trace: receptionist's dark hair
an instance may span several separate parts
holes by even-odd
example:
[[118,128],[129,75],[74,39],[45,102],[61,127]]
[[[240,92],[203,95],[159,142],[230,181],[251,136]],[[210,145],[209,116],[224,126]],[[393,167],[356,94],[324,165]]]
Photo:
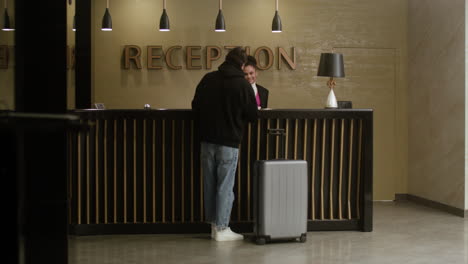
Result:
[[247,66],[251,66],[255,69],[257,69],[257,62],[255,58],[256,57],[254,57],[250,55],[247,56],[247,61],[244,66],[247,67]]

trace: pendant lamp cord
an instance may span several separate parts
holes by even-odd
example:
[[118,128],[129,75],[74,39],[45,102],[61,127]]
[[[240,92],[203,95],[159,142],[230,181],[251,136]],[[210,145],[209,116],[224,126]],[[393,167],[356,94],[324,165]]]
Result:
[[107,0],[107,8],[109,8],[109,0]]
[[4,5],[5,9],[7,9],[7,0],[5,0]]
[[279,0],[276,0],[276,11],[278,11],[278,4]]
[[163,9],[166,9],[166,0],[163,0]]
[[219,9],[222,10],[222,0],[219,0]]

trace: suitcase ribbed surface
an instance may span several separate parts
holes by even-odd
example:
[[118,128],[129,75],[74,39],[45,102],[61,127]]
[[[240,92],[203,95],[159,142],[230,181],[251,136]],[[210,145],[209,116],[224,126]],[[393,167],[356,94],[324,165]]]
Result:
[[307,225],[307,162],[300,160],[271,160],[267,161],[258,161],[257,167],[258,171],[258,185],[256,189],[258,192],[258,199],[257,235],[262,236],[270,236],[272,239],[277,238],[283,238],[300,237],[300,235],[306,233]]

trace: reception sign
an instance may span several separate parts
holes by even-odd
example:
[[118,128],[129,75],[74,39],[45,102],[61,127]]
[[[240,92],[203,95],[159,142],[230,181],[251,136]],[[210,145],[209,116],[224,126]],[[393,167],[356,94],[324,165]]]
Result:
[[[225,56],[229,50],[238,46],[208,46],[204,47],[200,46],[172,46],[165,48],[159,45],[152,45],[146,46],[146,59],[143,55],[142,48],[137,45],[125,45],[123,48],[123,69],[142,69],[143,65],[148,69],[159,70],[165,67],[169,69],[176,70],[186,69],[190,70],[205,69],[212,69],[213,62],[220,60],[223,61]],[[261,70],[267,70],[271,68],[281,69],[283,64],[287,65],[289,69],[295,70],[297,65],[296,60],[296,52],[295,47],[291,47],[289,54],[284,48],[280,47],[273,49],[266,46],[259,47],[254,50],[247,46],[245,49],[247,53],[255,57],[257,61],[257,67]],[[0,45],[0,69],[8,69],[8,63],[9,47],[5,45]],[[74,69],[75,61],[75,47],[71,47],[67,46],[67,69]],[[276,67],[272,67],[276,62]],[[183,63],[178,62],[183,61]]]
[[[223,61],[225,55],[231,49],[237,46],[207,46],[203,48],[202,46],[172,46],[165,48],[162,46],[146,46],[146,57],[145,59],[141,47],[137,45],[127,45],[124,47],[123,58],[123,69],[142,69],[143,65],[148,69],[153,69],[157,70],[166,67],[173,70],[187,69],[192,70],[203,69],[212,69],[212,63],[218,60]],[[289,54],[281,47],[276,48],[274,52],[271,48],[264,46],[259,47],[251,54],[251,47],[245,47],[247,54],[250,54],[257,59],[259,69],[264,70],[271,69],[276,59],[276,68],[281,69],[283,63],[286,63],[291,70],[296,70],[296,52],[293,46]],[[176,61],[184,61],[179,64]]]

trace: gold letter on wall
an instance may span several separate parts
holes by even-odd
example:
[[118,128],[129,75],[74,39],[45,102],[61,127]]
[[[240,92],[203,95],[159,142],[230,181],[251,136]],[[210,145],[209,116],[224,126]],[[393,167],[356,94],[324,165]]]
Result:
[[186,49],[186,59],[187,69],[200,69],[202,68],[200,64],[200,66],[193,66],[192,61],[195,60],[200,60],[202,56],[198,55],[194,55],[192,54],[192,50],[200,50],[201,48],[201,46],[187,46]]
[[[136,65],[137,68],[139,69],[143,68],[141,66],[140,55],[141,57],[141,50],[139,46],[133,45],[126,45],[125,48],[124,54],[125,58],[124,59],[125,63],[124,67],[125,69],[129,69],[130,67],[130,60],[133,60]],[[133,50],[135,54],[133,55],[131,55],[131,50]]]
[[[211,69],[212,65],[212,61],[218,60],[221,56],[221,48],[217,46],[207,46],[206,49],[206,69]],[[216,51],[216,55],[213,57],[212,51]]]
[[235,46],[232,45],[228,46],[224,46],[224,49],[231,50],[237,47],[241,47],[239,46]]
[[6,45],[0,45],[0,69],[8,69],[8,46]]
[[[273,59],[274,59],[272,50],[269,48],[265,46],[261,46],[263,47],[259,47],[255,52],[254,58],[255,57],[257,61],[257,67],[262,70],[265,70],[270,68],[273,64]],[[266,53],[266,62],[267,60],[266,66],[262,66],[260,62],[260,53],[261,51],[265,51]]]
[[161,59],[163,57],[160,55],[155,55],[153,54],[153,50],[161,50],[162,52],[162,46],[147,46],[147,68],[150,69],[162,69],[162,66],[155,65],[154,66],[153,61],[157,59]]
[[182,68],[182,66],[174,65],[172,62],[172,51],[175,49],[180,49],[183,47],[179,46],[171,46],[166,52],[165,59],[167,66],[171,69],[178,70]]
[[292,47],[292,55],[293,59],[291,61],[291,59],[283,48],[279,47],[278,50],[278,69],[281,69],[282,59],[284,59],[288,64],[291,69],[295,70],[296,68],[296,60],[295,51],[295,47]]

